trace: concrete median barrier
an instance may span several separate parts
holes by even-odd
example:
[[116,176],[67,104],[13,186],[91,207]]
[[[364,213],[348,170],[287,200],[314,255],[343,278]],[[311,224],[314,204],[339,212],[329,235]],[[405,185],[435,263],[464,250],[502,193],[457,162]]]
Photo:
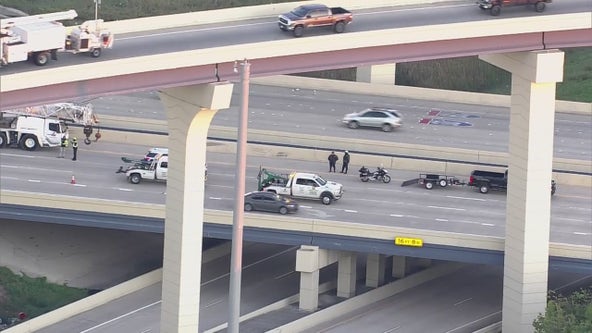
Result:
[[[358,165],[352,164],[352,169],[364,165],[370,167],[383,166],[388,169],[441,173],[452,175],[469,175],[472,170],[477,168],[498,172],[507,162],[507,153],[397,143],[367,140],[357,140],[344,138],[337,140],[331,137],[250,129],[249,134],[248,154],[252,156],[314,161],[325,163],[329,150],[342,151],[346,150],[363,155]],[[102,137],[99,141],[151,146],[167,146],[168,141],[166,121],[149,120],[144,123],[137,119],[120,117],[104,116],[100,118],[102,126],[115,127],[124,124],[132,130],[138,130],[138,132],[131,132],[108,129],[101,129]],[[592,171],[592,166],[588,161],[554,158],[554,169],[577,172],[582,174],[555,173],[554,177],[560,185],[592,186],[592,177],[588,176]],[[233,141],[237,136],[236,128],[216,126],[212,126],[209,133],[211,137],[225,140],[210,140],[207,148],[209,152],[236,153],[236,145]],[[73,134],[82,137],[82,128],[74,128]],[[145,129],[151,133],[141,133]],[[498,167],[482,164],[498,165]],[[160,135],[149,134],[158,132]]]
[[[237,22],[245,20],[254,19],[270,18],[270,23],[275,23],[275,16],[288,11],[302,4],[311,3],[315,1],[301,1],[299,2],[293,2],[231,8],[203,11],[171,15],[167,15],[125,20],[105,22],[106,27],[115,34],[123,34],[127,33],[177,28],[187,26],[201,25],[228,22]],[[349,0],[327,0],[322,2],[331,7],[340,6],[350,10],[357,10],[386,7],[431,4],[451,2],[450,0],[400,0],[395,2],[387,0],[369,0],[365,1]]]
[[60,308],[32,319],[23,322],[12,328],[5,330],[6,333],[32,333],[61,321],[97,307],[141,289],[160,282],[162,279],[162,269],[158,269],[110,288],[75,302],[71,303]]

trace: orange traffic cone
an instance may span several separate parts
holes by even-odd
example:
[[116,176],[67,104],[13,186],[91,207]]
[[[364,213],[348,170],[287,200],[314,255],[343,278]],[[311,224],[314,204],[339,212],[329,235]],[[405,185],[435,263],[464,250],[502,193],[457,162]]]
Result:
[[71,184],[76,184],[76,180],[74,174],[73,174],[71,178]]

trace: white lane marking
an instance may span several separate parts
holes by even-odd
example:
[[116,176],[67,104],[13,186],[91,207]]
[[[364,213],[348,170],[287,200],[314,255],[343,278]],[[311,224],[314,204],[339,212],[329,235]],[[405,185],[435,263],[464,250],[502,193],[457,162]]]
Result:
[[448,207],[436,206],[426,206],[430,208],[440,209],[453,210],[460,211],[464,211],[467,209],[459,208]]
[[444,222],[446,222],[450,220],[437,218],[434,220]]
[[222,200],[222,198],[218,197],[209,197],[209,199],[214,200]]
[[567,218],[563,217],[559,217],[556,219],[559,219],[568,221],[581,222],[585,222],[585,220],[579,219]]
[[0,177],[0,179],[15,180],[19,180],[19,178],[17,177],[7,177],[4,176]]
[[456,306],[466,302],[472,300],[472,298],[469,298],[465,299],[454,304],[454,306]]
[[391,217],[402,217],[405,215],[397,214],[390,214]]
[[129,312],[121,315],[112,319],[102,323],[94,326],[82,331],[79,332],[82,333],[86,333],[106,325],[111,323],[115,321],[128,316],[136,313],[145,309],[153,306],[158,304],[162,302],[160,299],[159,301],[157,301]]
[[292,271],[288,272],[284,274],[282,274],[278,276],[274,277],[274,279],[278,280],[290,275],[294,273],[295,273],[295,271]]
[[[247,270],[246,269],[258,264],[266,261],[294,250],[298,248],[299,247],[292,247],[280,252],[279,252],[267,257],[263,258],[258,261],[252,263],[243,267],[243,271]],[[230,271],[229,273],[224,274],[202,283],[201,286],[204,286],[211,283],[226,277],[230,275]]]
[[31,179],[26,180],[29,182],[40,183],[41,183],[41,180]]
[[359,211],[355,210],[344,209],[345,212],[353,213],[357,213]]
[[384,333],[388,333],[393,332],[399,329],[400,327],[401,329],[401,326],[398,326],[391,328],[383,332]]
[[300,205],[300,208],[305,208],[309,209],[313,207],[312,206],[308,206]]
[[476,198],[463,197],[455,196],[451,196],[447,195],[446,197],[448,198],[459,199],[465,200],[482,201],[487,201],[486,199]]
[[579,235],[592,235],[592,233],[577,232],[573,232],[574,234]]
[[206,308],[208,308],[215,305],[220,303],[223,302],[224,299],[219,299],[215,300],[209,303],[204,306]]
[[121,188],[113,188],[120,191],[124,191],[129,192],[134,191],[133,189]]
[[494,224],[486,223],[481,223],[481,225],[486,226],[496,226]]
[[87,187],[87,185],[81,184],[71,184],[71,185],[79,187]]
[[[201,32],[220,30],[235,28],[248,27],[260,25],[269,25],[273,23],[267,22],[263,22],[261,23],[253,23],[240,25],[226,26],[217,27],[205,28],[186,30],[176,31],[161,33],[150,34],[137,36],[123,38],[119,38],[118,41],[131,40],[145,38],[151,38],[157,36],[166,36],[178,34],[183,34]],[[275,21],[273,24],[277,24]]]

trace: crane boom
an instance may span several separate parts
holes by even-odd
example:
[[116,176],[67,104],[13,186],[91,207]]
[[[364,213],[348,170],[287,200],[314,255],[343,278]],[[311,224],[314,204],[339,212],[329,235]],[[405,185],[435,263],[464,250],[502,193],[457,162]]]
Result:
[[13,26],[18,25],[22,25],[41,22],[47,22],[63,20],[69,20],[73,19],[77,17],[77,11],[73,10],[43,14],[34,15],[19,17],[9,18],[0,20],[0,28],[7,29]]
[[55,104],[50,104],[39,106],[0,111],[3,113],[24,116],[29,116],[43,118],[55,117],[62,120],[84,125],[94,125],[98,123],[98,119],[94,113],[92,104],[88,103],[87,104],[69,103],[57,103]]

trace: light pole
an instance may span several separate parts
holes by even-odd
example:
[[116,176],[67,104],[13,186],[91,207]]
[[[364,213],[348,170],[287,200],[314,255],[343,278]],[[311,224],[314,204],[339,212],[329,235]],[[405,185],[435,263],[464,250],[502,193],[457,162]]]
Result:
[[[239,114],[239,122],[237,140],[236,173],[235,178],[235,202],[233,218],[232,246],[231,259],[229,297],[229,311],[228,332],[233,333],[239,333],[240,311],[242,259],[243,237],[244,202],[246,171],[246,155],[248,112],[249,89],[250,65],[246,58],[241,64],[240,74],[241,92],[241,102]],[[236,63],[235,64],[235,70],[239,70]]]

